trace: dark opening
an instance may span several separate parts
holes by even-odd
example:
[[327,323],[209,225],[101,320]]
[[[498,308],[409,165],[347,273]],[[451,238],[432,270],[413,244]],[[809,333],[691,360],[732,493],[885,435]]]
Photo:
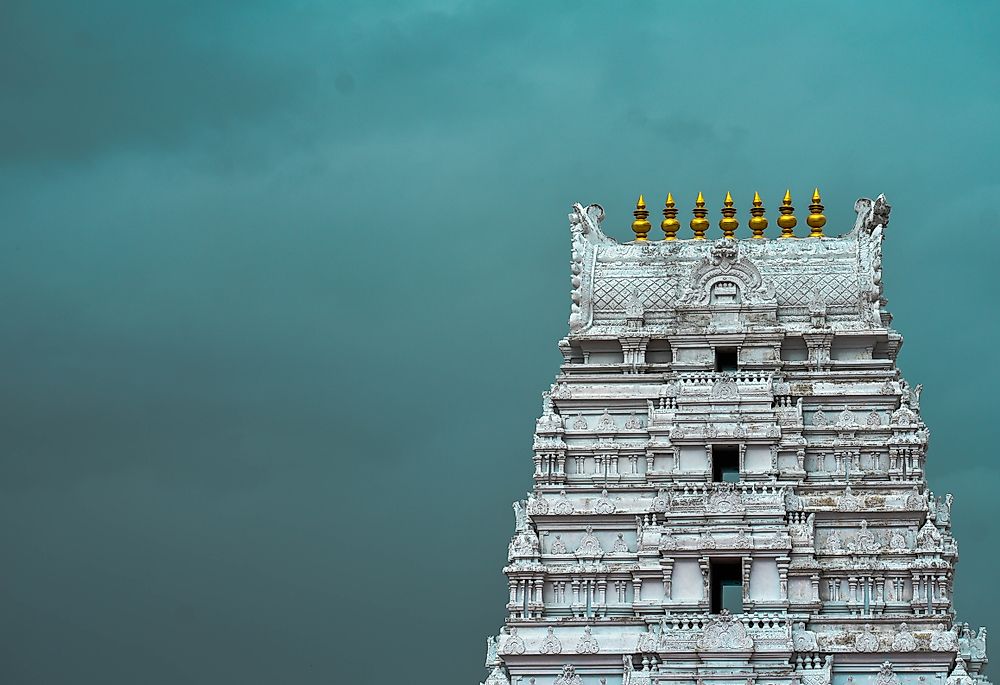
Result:
[[710,563],[711,595],[710,600],[710,613],[718,614],[723,608],[736,615],[743,612],[742,559],[712,559]]
[[712,445],[712,452],[713,482],[739,482],[740,478],[739,461],[739,447],[732,445]]
[[725,371],[736,371],[738,368],[738,353],[736,348],[715,348],[715,370],[720,372]]

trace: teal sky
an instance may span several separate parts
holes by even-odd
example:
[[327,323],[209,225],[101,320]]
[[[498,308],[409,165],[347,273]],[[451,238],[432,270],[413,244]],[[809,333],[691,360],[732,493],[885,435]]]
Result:
[[885,192],[894,207],[885,250],[885,290],[906,344],[899,360],[910,382],[924,384],[923,413],[933,432],[929,471],[933,490],[955,493],[955,528],[961,550],[956,601],[961,617],[979,626],[1000,609],[994,578],[1000,539],[994,436],[998,380],[994,228],[1000,184],[1000,7],[997,3],[393,2],[8,2],[0,10],[0,495],[0,681],[13,684],[477,683],[483,676],[484,637],[500,626],[506,595],[502,567],[513,522],[509,503],[530,488],[532,423],[557,368],[569,307],[567,212],[574,201],[603,203],[608,233],[627,240],[631,206],[642,191],[654,209],[671,190],[686,222],[696,192],[705,192],[715,224],[725,191],[732,190],[744,224],[752,192],[759,189],[772,218],[787,185],[802,219],[811,187],[821,186],[832,234],[850,229],[855,198]]

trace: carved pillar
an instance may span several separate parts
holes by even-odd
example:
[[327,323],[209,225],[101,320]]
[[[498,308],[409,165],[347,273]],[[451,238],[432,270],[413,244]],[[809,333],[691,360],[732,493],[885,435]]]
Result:
[[710,566],[708,557],[703,556],[699,558],[699,564],[702,576],[703,586],[703,593],[702,602],[710,602]]
[[745,461],[746,445],[742,442],[738,447],[739,473],[740,471],[741,479],[745,471]]
[[914,613],[920,613],[921,604],[925,604],[923,598],[923,585],[920,573],[914,572],[912,575],[912,589],[911,606]]
[[811,594],[813,602],[820,602],[820,594],[819,589],[820,578],[819,574],[812,574],[810,577],[810,581],[812,593]]
[[852,607],[857,605],[858,601],[857,592],[858,594],[858,579],[854,576],[848,576],[848,606]]
[[672,581],[673,559],[661,559],[661,562],[663,582],[664,600],[668,602],[672,600]]
[[746,556],[742,558],[742,572],[743,598],[745,602],[750,602],[750,592],[751,570],[753,560],[752,556]]
[[788,570],[790,563],[790,558],[786,556],[783,556],[776,559],[779,577],[779,597],[784,601],[788,601]]

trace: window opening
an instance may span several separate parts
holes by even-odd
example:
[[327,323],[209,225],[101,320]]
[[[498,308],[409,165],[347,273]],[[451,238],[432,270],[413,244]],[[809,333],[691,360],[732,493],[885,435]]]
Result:
[[712,456],[713,482],[740,482],[739,456],[739,450],[738,446],[732,445],[712,445]]
[[738,353],[736,348],[715,348],[715,370],[719,372],[734,371],[738,370]]
[[734,614],[743,613],[742,559],[716,559],[710,561],[711,594],[710,601],[710,613],[718,614],[723,608]]

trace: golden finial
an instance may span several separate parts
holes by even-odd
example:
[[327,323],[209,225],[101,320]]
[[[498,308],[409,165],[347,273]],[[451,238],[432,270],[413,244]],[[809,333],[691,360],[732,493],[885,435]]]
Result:
[[651,228],[651,224],[646,219],[649,214],[643,196],[640,195],[637,202],[636,207],[633,213],[635,219],[632,223],[631,227],[636,235],[635,241],[647,241],[647,235]]
[[765,209],[762,205],[762,201],[758,192],[754,192],[753,205],[750,211],[752,218],[747,222],[753,233],[752,239],[765,239],[764,232],[768,225],[768,220],[764,217]]
[[786,190],[782,205],[778,208],[781,215],[777,218],[777,225],[783,229],[779,238],[795,238],[793,228],[797,225],[797,220],[793,213],[795,208],[791,205],[791,200],[790,190]]
[[709,221],[705,218],[708,212],[705,208],[705,201],[701,192],[699,192],[695,203],[696,207],[692,210],[694,217],[690,222],[690,226],[694,232],[693,240],[705,240],[705,233],[709,227]]
[[821,203],[821,199],[818,187],[814,191],[812,198],[812,204],[809,205],[810,214],[807,218],[807,224],[812,228],[809,237],[824,237],[823,228],[826,222],[826,217],[822,214],[824,207]]
[[721,212],[723,216],[719,223],[720,228],[722,229],[724,238],[734,238],[736,229],[740,222],[734,217],[737,210],[733,207],[734,203],[730,192],[729,194],[728,190],[724,202],[724,206]]
[[675,207],[675,203],[671,193],[668,193],[666,200],[664,209],[662,211],[665,218],[661,223],[661,228],[665,234],[664,241],[671,241],[676,240],[676,235],[680,227],[680,223],[676,218],[678,210]]

